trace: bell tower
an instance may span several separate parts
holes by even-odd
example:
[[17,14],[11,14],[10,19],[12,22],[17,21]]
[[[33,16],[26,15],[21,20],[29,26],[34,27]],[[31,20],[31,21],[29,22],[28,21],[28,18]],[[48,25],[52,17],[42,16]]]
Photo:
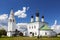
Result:
[[13,35],[14,33],[15,35],[16,23],[14,16],[14,13],[12,9],[11,9],[9,18],[8,19],[8,29],[7,36],[9,36],[9,37]]

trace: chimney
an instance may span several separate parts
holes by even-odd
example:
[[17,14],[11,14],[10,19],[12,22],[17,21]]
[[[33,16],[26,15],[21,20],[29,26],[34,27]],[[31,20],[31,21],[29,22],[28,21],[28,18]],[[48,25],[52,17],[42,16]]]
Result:
[[31,18],[31,22],[34,22],[34,19],[32,15]]

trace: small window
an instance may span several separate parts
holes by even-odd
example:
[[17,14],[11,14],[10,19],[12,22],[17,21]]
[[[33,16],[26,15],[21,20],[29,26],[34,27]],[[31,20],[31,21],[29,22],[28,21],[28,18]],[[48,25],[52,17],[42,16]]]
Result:
[[33,30],[33,25],[32,28]]
[[37,32],[35,32],[35,35],[37,35]]
[[32,32],[29,33],[32,34]]
[[10,19],[10,22],[12,22],[12,19]]
[[46,31],[45,34],[46,35],[47,35]]

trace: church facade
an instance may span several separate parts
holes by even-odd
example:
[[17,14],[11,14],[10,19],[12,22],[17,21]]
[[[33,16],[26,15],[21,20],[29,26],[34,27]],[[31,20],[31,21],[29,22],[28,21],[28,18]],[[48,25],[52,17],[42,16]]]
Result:
[[56,32],[55,32],[51,29],[48,27],[48,23],[44,22],[44,17],[43,15],[40,22],[39,15],[39,11],[38,13],[37,11],[35,20],[34,22],[34,18],[35,17],[31,16],[31,21],[28,25],[27,28],[28,26],[28,36],[32,37],[33,36],[56,36]]
[[[29,36],[29,37],[32,37],[32,36],[56,36],[56,32],[54,32],[53,30],[48,27],[48,23],[47,23],[44,21],[44,16],[43,15],[40,22],[40,19],[39,19],[39,12],[36,13],[35,21],[34,21],[34,16],[31,16],[31,22],[30,23],[26,23],[25,25],[23,25],[24,23],[20,24],[18,27],[16,26],[16,22],[14,16],[13,10],[12,9],[8,20],[8,31],[7,31],[7,36],[11,37],[10,36],[13,36],[13,34],[15,34],[15,31],[16,29],[18,30],[18,29],[21,29],[22,26],[24,28],[24,26],[25,26],[26,30],[22,31],[22,30],[19,30],[20,31],[23,33],[23,36]],[[17,29],[17,28],[19,28]]]

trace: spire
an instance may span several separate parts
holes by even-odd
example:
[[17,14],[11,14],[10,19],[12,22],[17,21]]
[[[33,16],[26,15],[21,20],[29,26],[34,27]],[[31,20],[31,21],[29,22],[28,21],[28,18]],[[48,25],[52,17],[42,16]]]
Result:
[[14,14],[13,9],[11,9],[9,19],[13,19],[14,18]]
[[11,8],[10,15],[13,15],[14,16],[13,8],[12,10]]

